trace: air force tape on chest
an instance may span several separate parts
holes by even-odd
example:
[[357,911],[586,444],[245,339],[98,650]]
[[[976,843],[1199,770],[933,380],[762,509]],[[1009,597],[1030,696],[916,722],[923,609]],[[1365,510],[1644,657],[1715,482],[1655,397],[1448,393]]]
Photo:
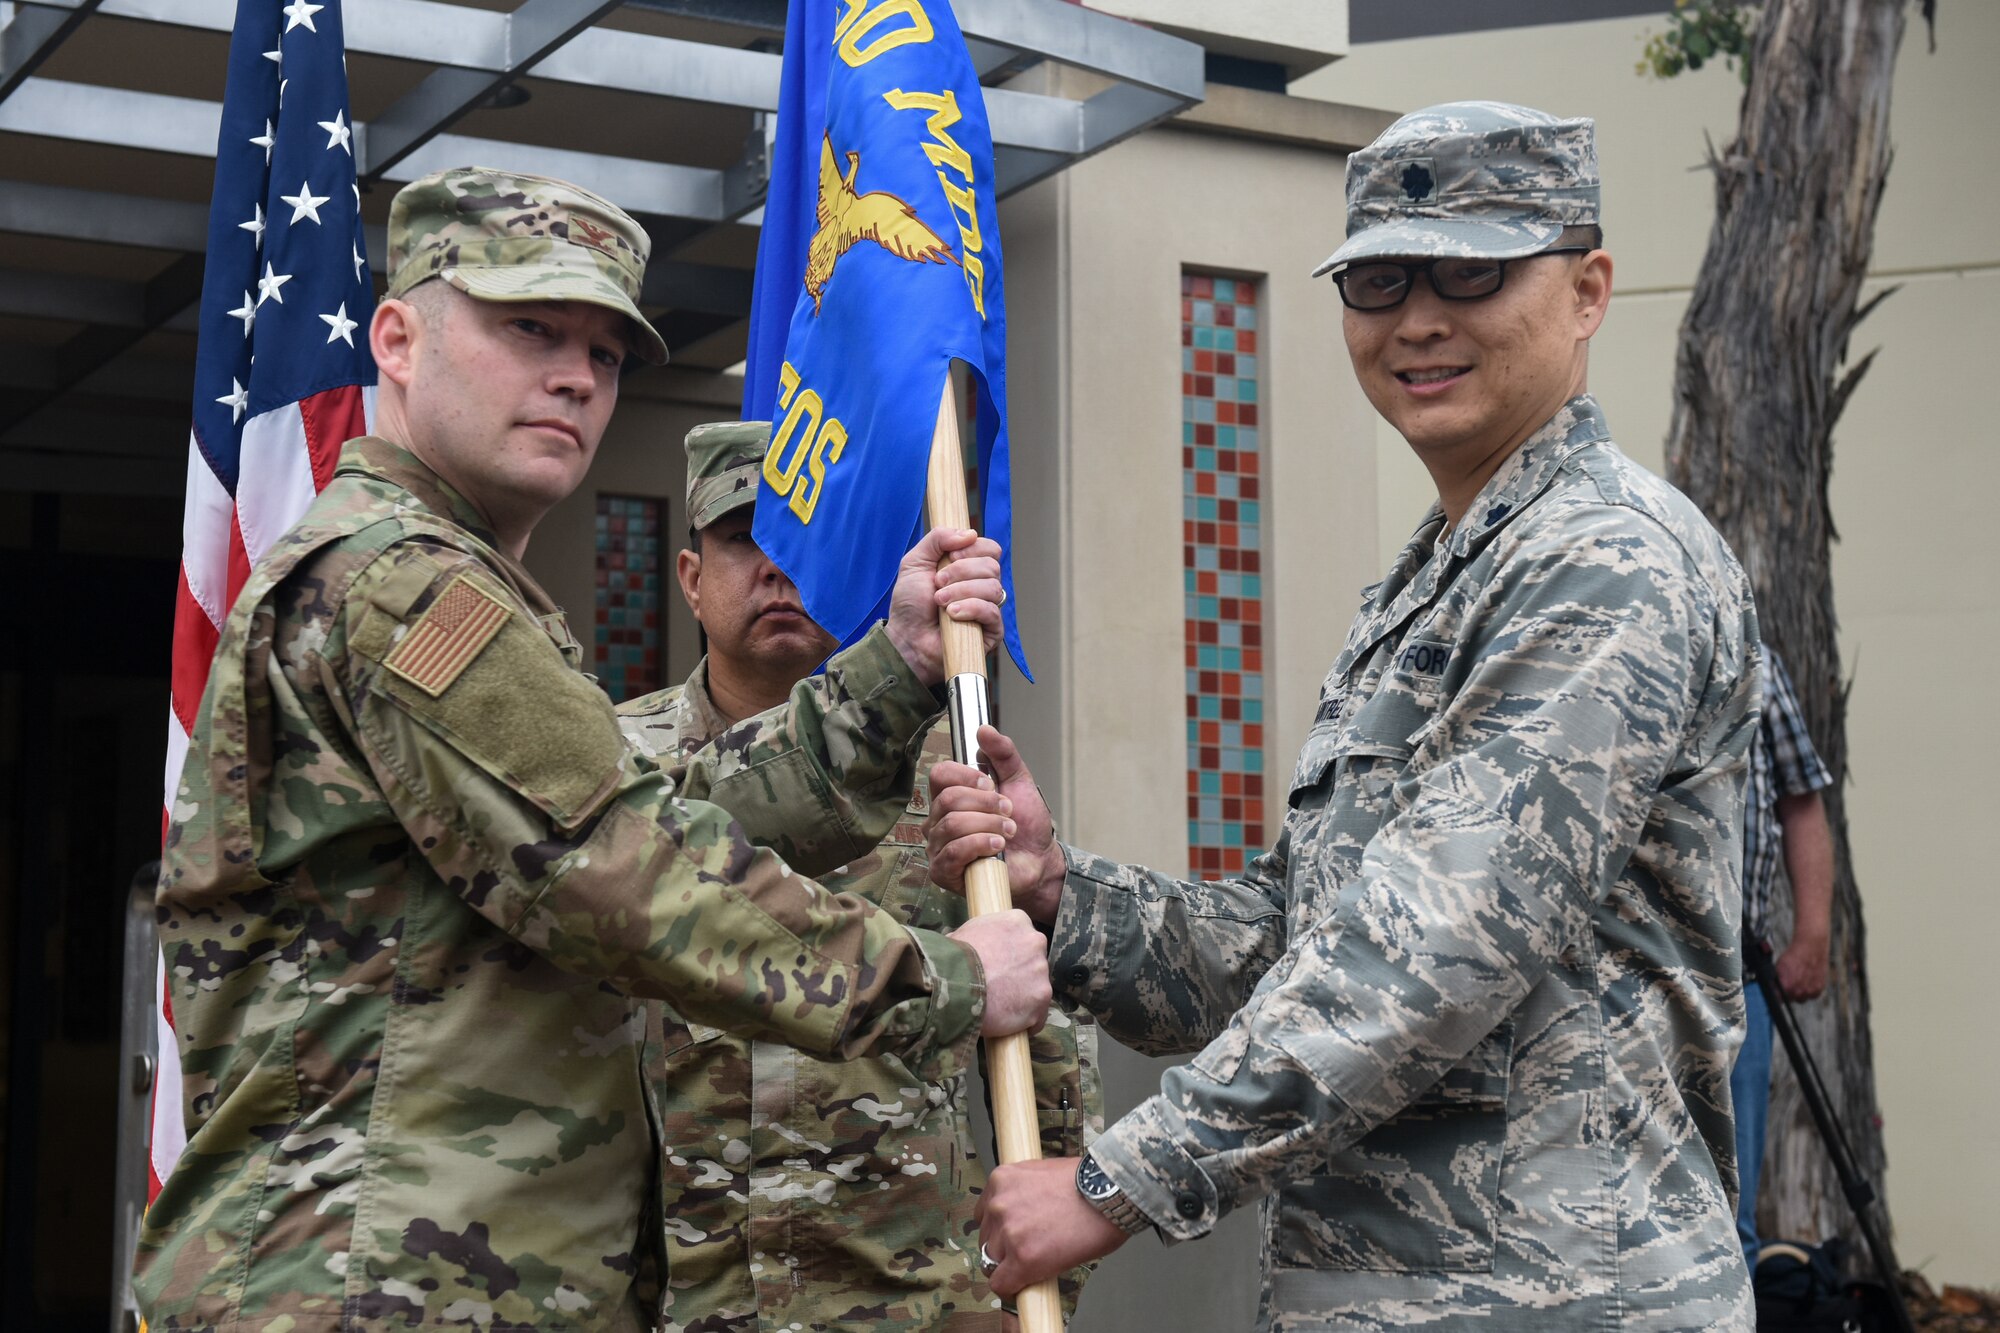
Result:
[[1445,641],[1413,638],[1403,642],[1397,649],[1392,669],[1395,676],[1410,683],[1419,694],[1436,692],[1451,661],[1454,645]]

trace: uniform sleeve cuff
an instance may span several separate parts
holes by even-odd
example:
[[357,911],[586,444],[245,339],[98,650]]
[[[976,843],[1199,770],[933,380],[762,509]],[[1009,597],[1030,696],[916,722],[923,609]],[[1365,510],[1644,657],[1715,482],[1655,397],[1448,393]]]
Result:
[[1119,951],[1115,944],[1129,935],[1134,908],[1130,895],[1095,873],[1096,866],[1112,864],[1087,852],[1059,843],[1065,862],[1064,888],[1056,917],[1049,927],[1051,981],[1056,998],[1069,1006],[1095,1012],[1105,1008],[1118,987],[1133,980],[1127,973],[1136,968],[1137,958],[1129,951]]
[[887,635],[884,626],[878,622],[860,641],[836,654],[827,664],[826,675],[837,679],[849,696],[863,701],[877,711],[890,734],[918,738],[942,709],[937,692],[921,683],[914,668],[907,663]]
[[969,1070],[975,1066],[986,991],[983,967],[975,951],[933,931],[911,927],[910,932],[923,955],[932,989],[926,1011],[930,1041],[929,1054],[913,1063],[918,1074],[938,1083]]
[[1116,1184],[1168,1241],[1195,1239],[1210,1232],[1223,1213],[1217,1188],[1200,1166],[1171,1135],[1160,1096],[1148,1099],[1098,1137],[1090,1151],[1111,1181]]

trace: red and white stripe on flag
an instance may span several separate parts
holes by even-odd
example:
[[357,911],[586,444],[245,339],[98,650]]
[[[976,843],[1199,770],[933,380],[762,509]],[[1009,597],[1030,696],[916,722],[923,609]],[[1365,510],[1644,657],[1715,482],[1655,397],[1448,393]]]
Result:
[[[220,121],[197,346],[181,569],[173,643],[163,831],[172,810],[222,627],[254,564],[292,527],[331,478],[343,442],[367,433],[372,422],[375,375],[367,340],[374,290],[365,259],[345,67],[341,0],[281,4],[274,0],[238,0]],[[188,1142],[170,997],[171,959],[163,957],[156,991],[159,1010],[159,1070],[154,1092],[149,1159],[149,1199],[155,1196]]]

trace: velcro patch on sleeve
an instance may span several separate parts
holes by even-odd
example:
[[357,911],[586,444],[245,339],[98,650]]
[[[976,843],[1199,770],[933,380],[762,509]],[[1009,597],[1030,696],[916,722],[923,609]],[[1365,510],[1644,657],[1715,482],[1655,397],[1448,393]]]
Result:
[[382,661],[387,669],[435,698],[441,696],[499,633],[512,613],[510,608],[474,584],[462,574],[452,581]]

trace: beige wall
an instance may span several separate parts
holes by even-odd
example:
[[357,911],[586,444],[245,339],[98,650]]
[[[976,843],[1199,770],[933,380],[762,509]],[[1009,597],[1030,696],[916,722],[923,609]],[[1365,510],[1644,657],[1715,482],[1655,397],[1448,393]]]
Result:
[[[1921,24],[1912,22],[1899,69],[1891,123],[1897,155],[1879,220],[1872,293],[1891,277],[1905,286],[1860,328],[1854,350],[1884,349],[1838,427],[1831,499],[1840,538],[1833,563],[1845,669],[1852,674],[1850,811],[1855,867],[1865,898],[1877,1063],[1899,1257],[1941,1281],[2000,1284],[2000,1073],[1986,942],[2000,932],[2000,900],[1983,854],[2000,720],[1971,671],[1937,672],[1932,663],[1976,664],[2000,646],[2000,595],[1983,567],[1990,559],[1983,518],[2000,478],[1984,380],[2000,338],[2000,237],[1991,221],[2000,197],[2000,145],[1990,132],[2000,108],[1986,55],[2000,47],[2000,5],[1941,6],[1938,53],[1928,54]],[[1591,380],[1626,451],[1657,469],[1669,416],[1675,335],[1712,221],[1712,183],[1700,166],[1706,132],[1719,146],[1731,136],[1741,87],[1719,68],[1659,84],[1632,71],[1651,20],[1616,20],[1356,47],[1349,59],[1297,82],[1294,93],[1406,110],[1438,101],[1490,96],[1598,118],[1609,247],[1617,258],[1619,294],[1594,350]],[[1429,498],[1422,471],[1386,426],[1377,432],[1382,520],[1380,554],[1391,553]]]
[[584,485],[538,525],[525,562],[568,615],[576,635],[590,651],[595,599],[595,515],[598,494],[614,494],[657,498],[667,501],[667,518],[662,530],[661,609],[665,613],[662,685],[678,684],[692,669],[699,656],[698,629],[673,580],[674,556],[684,546],[686,529],[684,437],[693,426],[710,421],[736,419],[740,414],[741,381],[735,377],[679,373],[670,367],[665,371],[641,371],[621,388],[621,400]]
[[[1009,268],[1011,407],[1019,514],[1015,536],[1025,634],[1039,685],[1008,673],[999,690],[1003,721],[1021,740],[1070,840],[1105,854],[1186,874],[1179,277],[1184,266],[1262,279],[1266,590],[1268,731],[1266,793],[1281,791],[1361,586],[1374,577],[1375,492],[1371,413],[1342,366],[1337,302],[1306,276],[1335,243],[1328,220],[1337,215],[1343,159],[1334,153],[1179,131],[1154,131],[1086,162],[1002,206]],[[1258,1282],[1255,1215],[1246,1210],[1195,1251],[1135,1241],[1099,1273],[1076,1326],[1080,1330],[1248,1327]],[[1113,1117],[1155,1091],[1162,1064],[1110,1047],[1103,1060]]]

